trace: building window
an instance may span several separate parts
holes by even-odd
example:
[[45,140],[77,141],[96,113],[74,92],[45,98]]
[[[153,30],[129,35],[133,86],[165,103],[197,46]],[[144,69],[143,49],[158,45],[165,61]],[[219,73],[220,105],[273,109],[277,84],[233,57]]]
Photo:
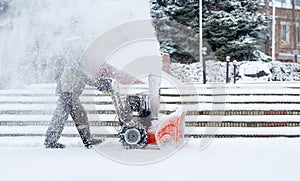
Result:
[[284,43],[288,43],[289,41],[289,25],[286,23],[282,23],[281,28],[281,41]]

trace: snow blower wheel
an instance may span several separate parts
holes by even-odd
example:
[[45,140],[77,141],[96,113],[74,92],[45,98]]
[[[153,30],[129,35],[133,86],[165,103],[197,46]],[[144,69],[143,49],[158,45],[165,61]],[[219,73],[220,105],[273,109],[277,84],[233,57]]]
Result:
[[144,148],[147,144],[148,143],[147,138],[148,140],[147,132],[145,128],[142,124],[137,122],[132,121],[123,125],[119,134],[120,137],[120,141],[125,149],[137,149]]
[[126,130],[126,131],[124,135],[124,136],[126,143],[131,144],[129,145],[134,145],[138,143],[139,142],[141,138],[141,134],[140,134],[139,130],[138,130],[134,128],[130,129]]

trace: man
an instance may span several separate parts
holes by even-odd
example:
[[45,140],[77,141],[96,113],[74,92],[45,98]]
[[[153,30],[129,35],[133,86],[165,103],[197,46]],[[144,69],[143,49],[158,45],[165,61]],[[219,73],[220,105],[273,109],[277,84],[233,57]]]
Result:
[[92,79],[84,73],[79,64],[72,62],[65,66],[60,76],[56,76],[57,80],[57,89],[56,91],[59,97],[55,111],[52,118],[51,124],[47,130],[44,145],[45,143],[46,148],[63,148],[66,146],[58,142],[59,139],[69,115],[71,115],[72,118],[78,131],[83,143],[87,148],[91,148],[91,146],[102,143],[103,139],[96,139],[92,138],[89,127],[87,114],[79,99],[79,95],[80,96],[86,84],[93,86],[97,86],[97,82],[96,79]]

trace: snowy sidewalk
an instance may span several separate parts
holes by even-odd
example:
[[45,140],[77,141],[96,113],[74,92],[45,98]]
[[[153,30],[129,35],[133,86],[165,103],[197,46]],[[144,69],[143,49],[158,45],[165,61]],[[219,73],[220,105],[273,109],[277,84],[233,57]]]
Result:
[[[239,181],[243,180],[256,181],[298,181],[299,177],[298,172],[300,159],[299,155],[300,149],[299,139],[246,139],[216,139],[203,151],[199,150],[200,139],[191,139],[184,147],[174,154],[160,161],[154,163],[137,166],[122,164],[108,158],[92,149],[88,150],[80,146],[76,146],[76,140],[73,147],[60,150],[48,150],[39,145],[35,147],[29,147],[25,145],[22,147],[0,147],[0,158],[2,166],[1,169],[0,180],[7,181],[50,181],[54,180],[59,181],[75,180],[80,181],[91,181],[102,180],[113,181],[126,180],[135,181],[141,180],[148,181],[164,181],[168,180],[175,181]],[[133,150],[134,154],[138,157],[143,155],[146,150]],[[125,150],[119,151],[126,155],[131,153]],[[152,150],[151,154],[157,154],[158,150]],[[25,138],[23,141],[30,141]],[[113,149],[121,149],[117,147]]]

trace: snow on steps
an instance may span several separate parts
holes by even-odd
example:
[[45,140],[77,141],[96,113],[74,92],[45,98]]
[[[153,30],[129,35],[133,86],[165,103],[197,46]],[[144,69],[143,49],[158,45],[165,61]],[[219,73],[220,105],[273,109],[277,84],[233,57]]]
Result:
[[[258,83],[254,84],[211,84],[207,85],[197,84],[188,84],[184,87],[177,88],[165,86],[161,88],[161,113],[169,113],[177,107],[182,106],[185,110],[189,110],[186,117],[187,135],[205,134],[207,129],[214,127],[218,129],[218,135],[267,135],[296,135],[299,133],[300,119],[300,84],[296,83]],[[1,131],[0,136],[37,135],[43,135],[51,119],[51,115],[56,106],[57,96],[55,96],[55,85],[52,84],[30,85],[24,89],[6,90],[0,90],[0,125]],[[114,108],[110,97],[90,87],[87,87],[80,98],[87,111],[92,131],[99,134],[117,134],[114,125],[116,118]],[[121,86],[121,94],[131,93],[137,93],[147,91],[147,87],[141,85],[137,86]],[[64,132],[65,136],[70,135],[77,135],[77,131],[73,125],[72,120],[69,118]],[[99,123],[106,124],[111,127],[98,127]],[[193,131],[189,131],[191,126]],[[194,125],[199,128],[193,128]]]

